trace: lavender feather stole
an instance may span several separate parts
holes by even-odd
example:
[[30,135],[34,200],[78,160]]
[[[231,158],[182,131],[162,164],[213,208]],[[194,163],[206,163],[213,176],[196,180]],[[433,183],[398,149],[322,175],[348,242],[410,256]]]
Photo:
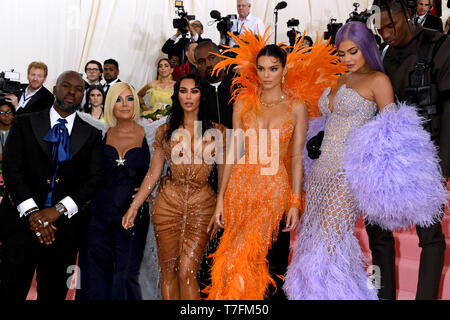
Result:
[[418,116],[414,107],[401,103],[397,107],[388,106],[372,120],[351,132],[348,136],[343,164],[349,183],[363,213],[368,222],[380,225],[383,229],[392,230],[406,228],[413,225],[428,226],[440,220],[442,216],[442,209],[448,195],[441,173],[436,148],[430,139],[429,133],[424,130],[422,126],[423,119]]
[[[308,141],[312,138],[316,136],[319,132],[324,130],[326,122],[326,118],[327,117],[323,116],[321,117],[315,118],[309,121],[309,127],[308,129],[306,141]],[[304,184],[306,187],[307,178],[310,171],[312,167],[314,160],[310,158],[309,159],[308,152],[306,146],[306,142],[305,145],[303,149],[303,155],[304,177]]]

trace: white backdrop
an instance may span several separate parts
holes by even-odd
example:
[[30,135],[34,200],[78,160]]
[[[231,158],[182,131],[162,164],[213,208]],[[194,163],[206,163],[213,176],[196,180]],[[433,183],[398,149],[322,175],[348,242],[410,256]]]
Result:
[[[0,53],[0,71],[9,70],[13,68],[21,73],[21,82],[26,82],[26,69],[29,61],[43,61],[50,67],[46,87],[51,89],[58,75],[65,70],[75,70],[84,74],[84,66],[87,61],[93,59],[103,62],[106,58],[113,58],[119,61],[121,79],[139,88],[155,77],[156,71],[155,64],[159,58],[165,56],[160,50],[163,44],[175,31],[172,27],[172,19],[176,18],[173,0],[0,0],[0,20],[2,24],[2,43]],[[331,17],[335,18],[340,22],[345,21],[353,8],[352,3],[357,0],[287,0],[288,8],[279,11],[278,42],[288,41],[286,34],[288,30],[286,23],[290,18],[300,19],[299,31],[305,30],[314,40],[316,32],[323,33]],[[236,0],[186,0],[184,5],[189,14],[193,14],[204,24],[205,30],[203,37],[217,42],[219,38],[216,25],[208,26],[208,22],[212,20],[209,16],[211,10],[218,10],[224,15],[236,13]],[[273,25],[273,9],[279,0],[253,0],[252,13],[262,19],[266,25]],[[359,0],[362,10],[372,4],[373,0]],[[449,15],[448,9],[444,8],[444,19]]]

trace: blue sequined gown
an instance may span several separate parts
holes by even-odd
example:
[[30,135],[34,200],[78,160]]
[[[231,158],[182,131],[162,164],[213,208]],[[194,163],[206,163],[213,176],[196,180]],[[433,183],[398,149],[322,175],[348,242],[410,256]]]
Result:
[[306,182],[306,200],[305,211],[300,225],[296,252],[288,269],[284,288],[289,298],[297,300],[302,299],[320,300],[325,299],[338,300],[361,299],[366,300],[377,299],[377,291],[369,280],[365,267],[365,261],[357,239],[354,235],[354,226],[360,214],[357,203],[350,189],[342,164],[345,148],[345,143],[349,133],[353,129],[361,126],[374,117],[377,112],[377,107],[375,102],[365,99],[353,89],[342,85],[335,95],[333,112],[330,111],[328,98],[331,88],[325,90],[319,102],[319,107],[322,113],[326,118],[325,133],[321,148],[321,156],[314,162]]

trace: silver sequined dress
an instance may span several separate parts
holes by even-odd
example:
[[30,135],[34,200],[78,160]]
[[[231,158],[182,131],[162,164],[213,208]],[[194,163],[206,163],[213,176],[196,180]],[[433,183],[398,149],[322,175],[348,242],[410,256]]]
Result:
[[368,275],[365,270],[365,262],[358,241],[354,235],[354,229],[355,223],[360,214],[357,203],[351,191],[342,165],[345,149],[345,143],[349,133],[353,129],[361,126],[374,117],[377,111],[376,103],[365,99],[353,89],[342,85],[335,95],[333,112],[330,111],[328,98],[331,88],[326,89],[319,101],[319,107],[326,120],[320,158],[315,161],[309,174],[306,184],[306,201],[305,210],[299,229],[297,248],[286,276],[285,291],[290,299],[365,299],[377,299],[377,292],[368,279]]

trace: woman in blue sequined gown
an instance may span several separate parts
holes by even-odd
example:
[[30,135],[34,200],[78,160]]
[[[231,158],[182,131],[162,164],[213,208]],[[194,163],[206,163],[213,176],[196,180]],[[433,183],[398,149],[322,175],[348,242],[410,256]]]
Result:
[[335,89],[327,88],[319,101],[319,107],[326,121],[320,157],[315,161],[305,182],[306,194],[305,212],[302,217],[296,250],[288,270],[284,289],[290,299],[377,299],[377,291],[369,281],[365,268],[364,257],[354,233],[355,223],[361,212],[351,190],[342,165],[346,140],[350,131],[363,125],[374,117],[378,111],[394,103],[394,94],[389,78],[383,73],[384,69],[372,33],[361,23],[349,23],[338,32],[336,44],[339,56],[350,72],[340,78]]

